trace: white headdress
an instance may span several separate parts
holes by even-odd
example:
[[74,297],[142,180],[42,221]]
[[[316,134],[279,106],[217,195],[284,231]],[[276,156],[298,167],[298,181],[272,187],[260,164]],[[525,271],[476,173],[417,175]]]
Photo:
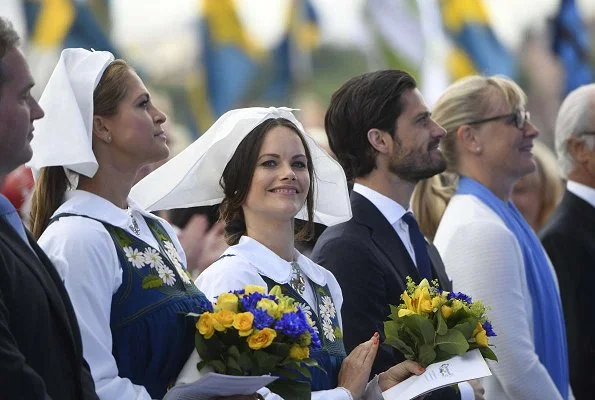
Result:
[[[305,132],[303,127],[288,108],[262,108],[256,107],[229,111],[222,116],[196,141],[175,157],[143,179],[133,187],[130,196],[143,207],[150,211],[155,210],[212,205],[221,203],[224,198],[224,193],[219,182],[225,168],[242,140],[258,125],[268,119],[275,118],[284,118],[294,123],[304,135],[311,153],[315,178],[314,184],[315,192],[314,204],[315,222],[332,225],[349,220],[351,216],[351,211],[346,178],[341,166],[331,157],[309,136]],[[307,212],[304,206],[295,218],[307,219]]]
[[70,48],[62,51],[60,58],[42,94],[39,103],[45,112],[45,117],[35,122],[35,134],[31,144],[34,155],[27,165],[32,168],[35,178],[41,168],[51,166],[63,166],[71,184],[75,188],[79,173],[92,178],[99,166],[92,150],[93,93],[107,67],[115,58],[111,53],[104,51],[90,51],[80,48]]

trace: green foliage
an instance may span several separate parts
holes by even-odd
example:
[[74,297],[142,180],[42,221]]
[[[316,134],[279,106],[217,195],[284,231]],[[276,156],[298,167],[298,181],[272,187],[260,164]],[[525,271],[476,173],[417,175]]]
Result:
[[484,358],[497,361],[496,354],[486,344],[486,333],[482,325],[487,319],[486,308],[480,301],[469,303],[465,295],[456,293],[451,295],[438,289],[438,282],[428,283],[425,279],[417,285],[407,276],[407,289],[402,295],[403,303],[397,306],[391,305],[388,320],[384,322],[385,343],[397,349],[408,359],[415,360],[425,367],[432,363],[446,360],[455,356],[459,356],[470,350],[479,348]]

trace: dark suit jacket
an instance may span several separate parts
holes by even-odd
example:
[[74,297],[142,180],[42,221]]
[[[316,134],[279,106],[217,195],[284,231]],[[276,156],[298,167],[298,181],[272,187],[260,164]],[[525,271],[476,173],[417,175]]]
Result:
[[592,295],[595,281],[595,207],[570,192],[566,191],[561,203],[540,234],[541,241],[553,264],[557,274],[566,324],[571,386],[577,399],[591,399],[595,390],[595,322],[592,309],[593,301]]
[[[390,313],[389,305],[397,305],[401,303],[401,295],[405,290],[406,277],[411,276],[417,283],[421,278],[404,245],[393,228],[379,210],[368,199],[353,191],[350,197],[353,216],[350,221],[327,228],[316,243],[311,258],[316,262],[332,272],[340,284],[344,299],[341,312],[346,349],[348,353],[359,344],[370,339],[376,330],[384,341],[383,322],[387,320]],[[372,375],[382,372],[404,360],[403,355],[391,346],[381,344],[372,371]],[[452,290],[451,283],[447,277],[444,266],[435,247],[428,242],[428,250],[434,273],[444,290]],[[459,398],[457,394],[451,393],[452,398]]]
[[78,400],[97,399],[89,368],[83,357],[80,333],[73,308],[59,275],[49,260],[31,236],[28,240],[36,253],[37,257],[12,228],[0,217],[0,399],[36,400],[41,399]]

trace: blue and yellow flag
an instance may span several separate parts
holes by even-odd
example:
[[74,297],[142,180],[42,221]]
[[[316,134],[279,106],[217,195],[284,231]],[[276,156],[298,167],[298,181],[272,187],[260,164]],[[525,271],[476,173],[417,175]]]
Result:
[[201,64],[204,68],[206,83],[206,94],[213,116],[216,118],[229,110],[240,106],[245,100],[258,69],[258,60],[261,55],[259,50],[251,41],[240,21],[233,0],[204,0],[204,12],[201,24],[201,34],[203,49]]
[[278,45],[270,52],[269,56],[272,66],[272,74],[264,91],[263,96],[265,101],[274,103],[287,102],[290,97],[292,89],[298,78],[295,73],[300,67],[300,63],[305,63],[311,58],[310,53],[319,46],[320,41],[319,24],[319,18],[311,0],[294,0],[287,19],[287,26],[285,35]]
[[593,71],[590,64],[590,49],[588,32],[582,20],[574,0],[562,0],[559,11],[553,22],[554,26],[553,48],[554,52],[558,57],[562,64],[566,75],[565,80],[564,95],[584,84],[590,84],[593,80]]
[[81,47],[90,49],[110,51],[117,57],[118,53],[112,43],[99,24],[88,4],[69,0],[43,0],[39,1],[25,0],[24,5],[28,28],[32,44],[41,48],[52,48]]
[[485,75],[502,74],[514,79],[516,75],[516,67],[514,59],[507,49],[503,46],[495,35],[490,25],[488,12],[482,0],[442,0],[441,5],[443,22],[445,28],[455,45],[455,49],[448,59],[448,65],[452,78],[456,80],[465,76],[479,73]]

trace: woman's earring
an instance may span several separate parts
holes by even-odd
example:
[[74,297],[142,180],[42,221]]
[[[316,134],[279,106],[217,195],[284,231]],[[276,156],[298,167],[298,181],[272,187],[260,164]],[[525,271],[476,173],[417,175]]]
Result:
[[112,141],[112,138],[110,134],[107,138],[107,142],[109,145]]

